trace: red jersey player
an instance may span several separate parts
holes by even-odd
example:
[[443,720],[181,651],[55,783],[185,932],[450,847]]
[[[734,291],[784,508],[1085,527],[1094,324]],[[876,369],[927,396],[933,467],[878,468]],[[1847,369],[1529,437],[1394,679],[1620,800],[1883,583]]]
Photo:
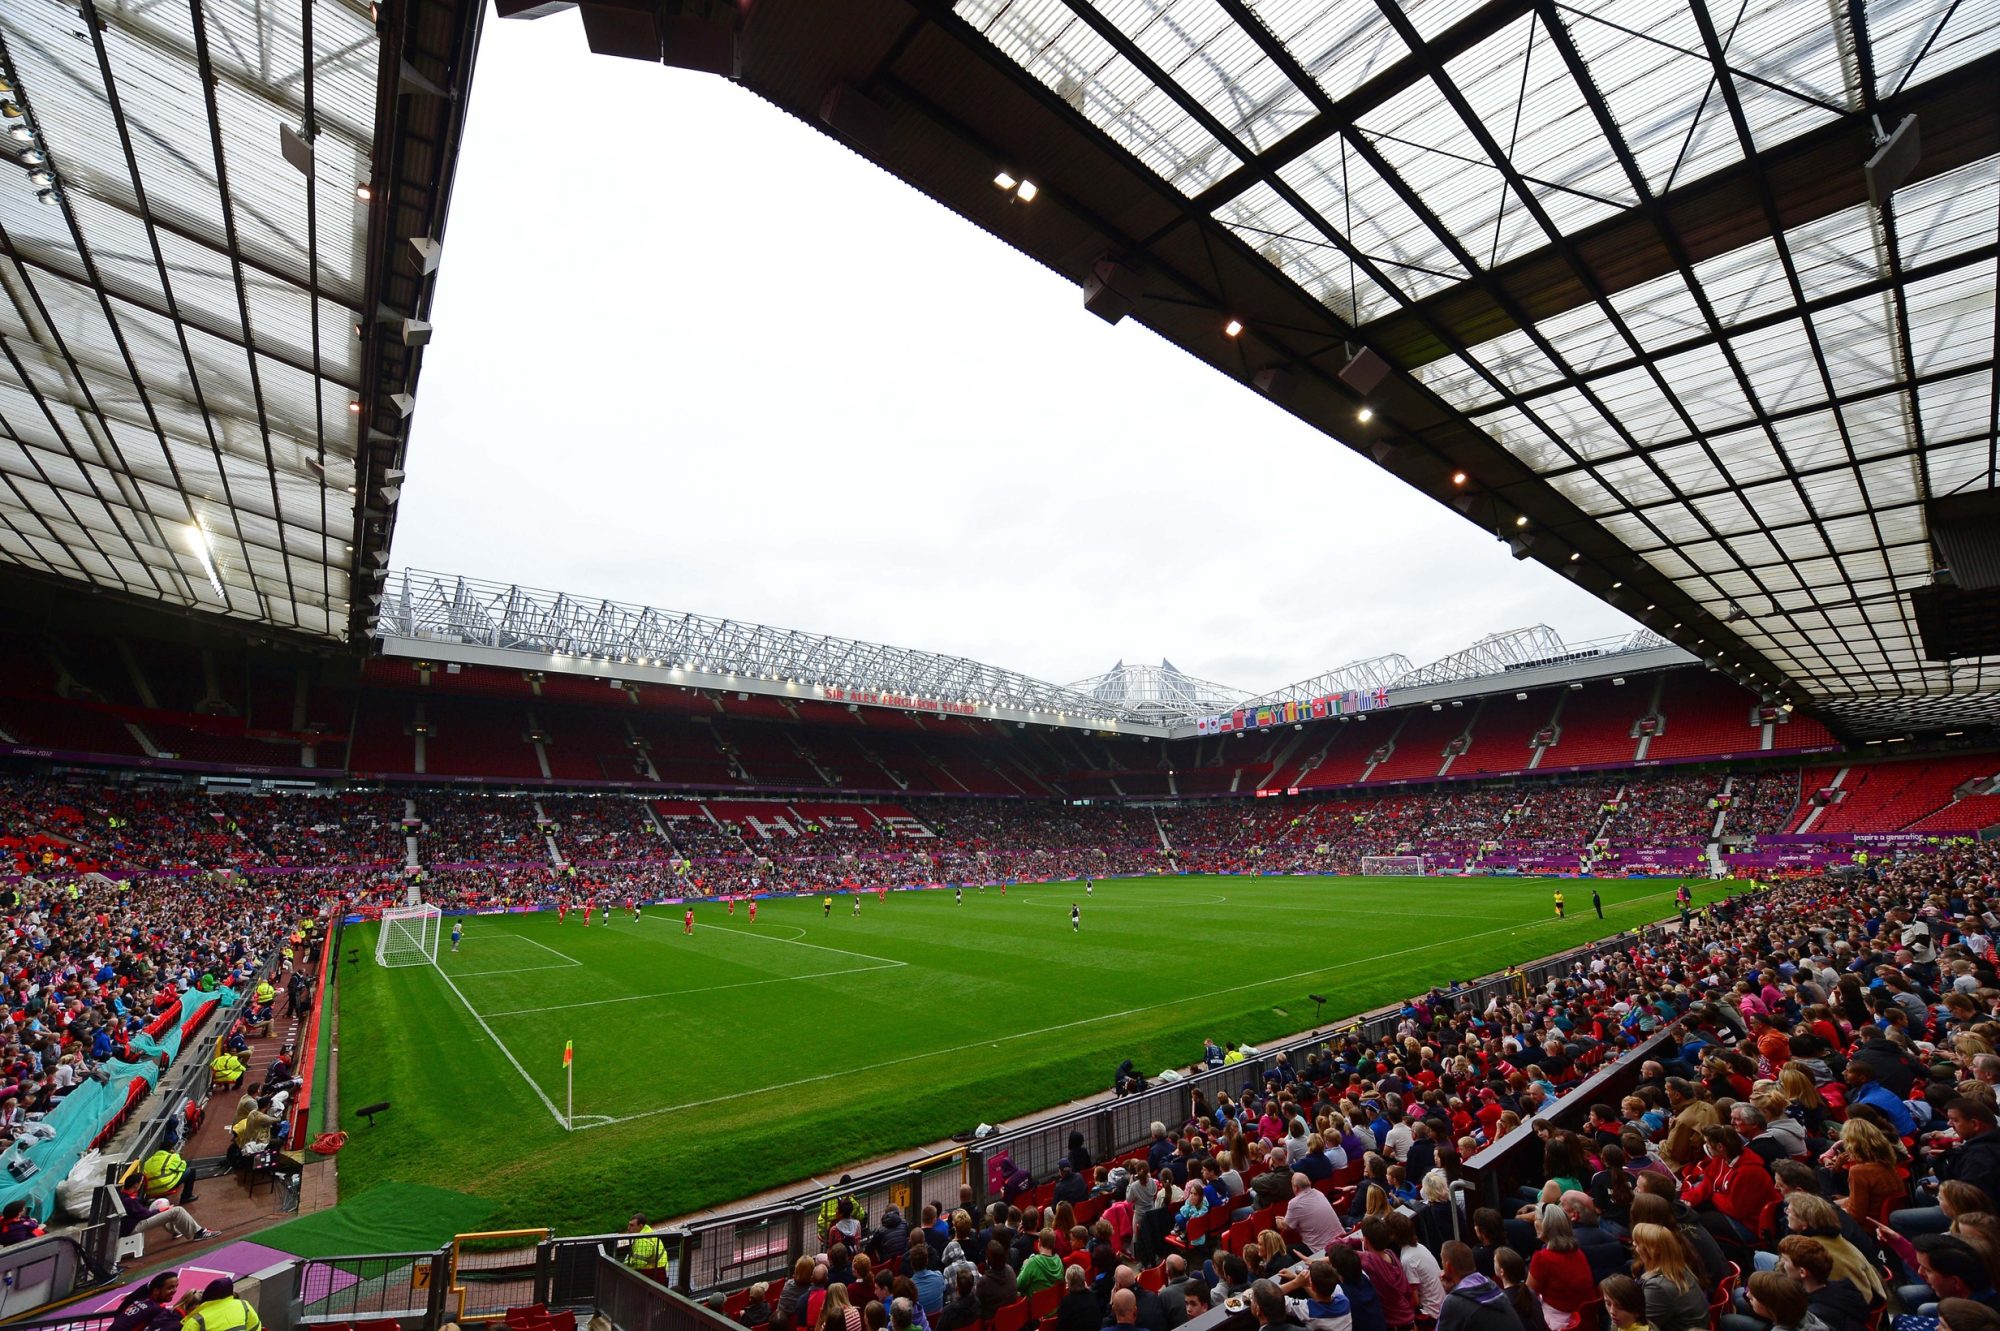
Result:
[[877,892],[878,898],[878,903],[885,903],[887,890],[886,884],[878,886]]
[[686,909],[684,917],[684,934],[691,935],[694,931],[694,912],[691,906]]
[[734,913],[734,907],[736,903],[736,897],[733,893],[726,896],[727,914],[732,917]]
[[595,901],[586,901],[584,908],[584,927],[589,928],[592,915],[595,909]]
[[753,899],[748,902],[748,917],[749,923],[754,924],[756,919],[757,907],[757,901]]
[[566,898],[558,901],[557,906],[558,921],[559,925],[565,921],[569,908]]

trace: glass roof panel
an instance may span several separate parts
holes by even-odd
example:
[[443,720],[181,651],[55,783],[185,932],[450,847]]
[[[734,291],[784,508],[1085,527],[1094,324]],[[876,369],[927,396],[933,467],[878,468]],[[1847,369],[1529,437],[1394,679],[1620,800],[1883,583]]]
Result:
[[[335,636],[345,633],[353,499],[307,465],[324,454],[352,458],[359,426],[346,409],[360,374],[352,326],[361,298],[367,236],[356,184],[367,179],[374,138],[378,43],[364,8],[344,3],[316,8],[312,108],[320,225],[308,226],[305,178],[281,157],[278,127],[307,121],[304,38],[297,9],[280,12],[250,0],[206,0],[198,6],[103,0],[95,8],[104,61],[70,6],[48,0],[19,0],[8,9],[7,52],[28,146],[46,154],[55,188],[40,202],[25,177],[0,188],[0,221],[17,261],[7,267],[0,327],[10,358],[0,362],[0,515],[15,526],[0,543],[0,557],[167,601]],[[203,23],[215,78],[204,81],[196,65],[196,22]],[[218,596],[196,551],[210,557],[225,590]]]
[[[1194,195],[1239,165],[1237,157],[1111,44],[1061,0],[958,0],[954,11],[1069,104],[1185,194]],[[1236,104],[1236,116],[1218,115],[1225,128],[1243,129],[1263,112],[1246,102]],[[1170,2],[1160,8],[1171,11],[1180,6]]]

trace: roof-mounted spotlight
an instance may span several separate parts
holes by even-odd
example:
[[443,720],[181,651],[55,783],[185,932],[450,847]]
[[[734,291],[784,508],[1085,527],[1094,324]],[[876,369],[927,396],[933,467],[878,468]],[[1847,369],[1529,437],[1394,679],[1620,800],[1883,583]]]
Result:
[[1451,478],[1452,485],[1461,487],[1468,483],[1468,475],[1463,471],[1455,471]]
[[1362,405],[1357,412],[1357,419],[1364,424],[1370,422],[1373,418],[1374,414],[1372,408],[1366,405]]
[[1239,319],[1231,318],[1225,323],[1223,330],[1225,336],[1233,339],[1239,337],[1244,330],[1244,325]]
[[1005,192],[1011,192],[1019,185],[1019,179],[1003,169],[997,173],[992,182],[996,187]]

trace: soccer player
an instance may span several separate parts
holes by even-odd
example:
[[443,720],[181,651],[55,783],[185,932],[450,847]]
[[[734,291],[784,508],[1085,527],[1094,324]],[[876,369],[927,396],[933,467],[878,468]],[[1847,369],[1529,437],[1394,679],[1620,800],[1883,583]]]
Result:
[[963,905],[963,892],[962,885],[955,887],[955,904]]
[[736,895],[732,893],[726,896],[727,914],[733,918]]
[[748,904],[748,922],[753,925],[756,921],[756,916],[758,905],[757,901],[753,897]]
[[1080,932],[1080,910],[1078,905],[1073,902],[1071,915],[1073,932]]
[[690,936],[694,933],[694,909],[690,906],[686,908],[684,916],[684,934]]
[[1094,880],[1086,877],[1086,896],[1090,896],[1094,895]]
[[1604,916],[1603,906],[1600,894],[1597,889],[1593,887],[1591,898],[1592,904],[1598,919],[1602,920]]
[[823,900],[823,919],[830,918],[832,904],[833,904],[831,895],[826,895]]
[[463,936],[463,926],[462,921],[455,921],[451,933],[451,952],[455,954],[459,951],[459,946]]
[[858,919],[861,914],[862,893],[856,892],[851,894],[852,902],[851,916]]
[[886,901],[887,888],[886,884],[880,884],[877,889],[878,904],[885,903]]
[[641,917],[641,907],[636,898],[628,898],[628,905],[631,911],[633,922],[636,923],[640,921]]
[[567,914],[569,910],[569,904],[566,898],[558,900],[557,907],[558,921],[559,925],[565,922]]
[[1558,888],[1554,893],[1554,910],[1556,919],[1563,919],[1566,915],[1566,901],[1564,893]]
[[595,909],[595,900],[590,900],[585,902],[584,911],[584,927],[587,929],[590,925],[592,915]]

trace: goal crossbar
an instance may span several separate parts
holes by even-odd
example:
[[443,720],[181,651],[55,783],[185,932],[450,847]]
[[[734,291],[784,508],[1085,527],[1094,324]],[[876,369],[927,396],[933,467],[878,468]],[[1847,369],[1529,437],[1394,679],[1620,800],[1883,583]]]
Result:
[[1426,872],[1424,857],[1420,855],[1366,855],[1360,859],[1360,870],[1364,875],[1379,876],[1423,876]]

